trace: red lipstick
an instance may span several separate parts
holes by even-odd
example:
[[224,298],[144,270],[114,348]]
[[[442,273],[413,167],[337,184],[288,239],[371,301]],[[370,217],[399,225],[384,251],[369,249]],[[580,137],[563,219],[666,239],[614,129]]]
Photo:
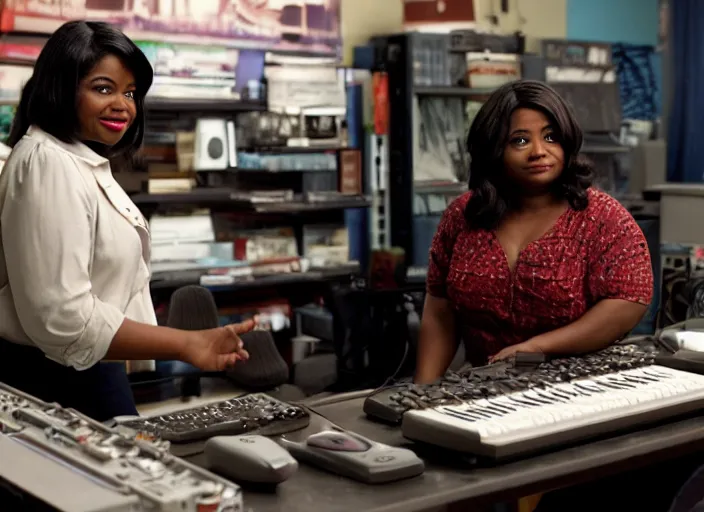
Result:
[[122,132],[127,125],[127,121],[122,120],[106,119],[99,119],[99,122],[106,128],[112,131],[117,132]]

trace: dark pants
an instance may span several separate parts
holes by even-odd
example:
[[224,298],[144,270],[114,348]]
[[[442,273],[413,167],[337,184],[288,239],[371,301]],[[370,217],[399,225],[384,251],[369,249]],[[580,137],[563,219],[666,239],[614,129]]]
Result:
[[542,498],[536,512],[668,512],[677,494],[696,469],[704,462],[704,454],[696,453],[689,456],[672,460],[641,469],[607,477],[585,484],[546,493]]
[[73,408],[97,421],[106,421],[116,416],[127,415],[138,415],[123,363],[99,363],[84,371],[78,371],[72,368],[63,366],[47,358],[42,351],[36,348],[19,345],[0,339],[0,381],[6,384],[47,402],[55,402],[66,408]]

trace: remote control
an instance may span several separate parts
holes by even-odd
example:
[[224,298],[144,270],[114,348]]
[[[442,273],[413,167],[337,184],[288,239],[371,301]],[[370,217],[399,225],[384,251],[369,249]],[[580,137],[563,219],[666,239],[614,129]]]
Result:
[[240,435],[238,436],[220,436],[212,438],[206,442],[204,451],[209,469],[223,476],[236,482],[264,483],[277,484],[283,482],[296,472],[298,465],[297,461],[284,449],[271,439],[258,435]]
[[393,447],[372,441],[359,435],[342,429],[331,424],[327,430],[311,435],[303,442],[294,441],[283,434],[276,440],[298,460],[337,474],[370,484],[384,483],[408,478],[422,474],[424,470],[424,462],[411,451],[407,449]]

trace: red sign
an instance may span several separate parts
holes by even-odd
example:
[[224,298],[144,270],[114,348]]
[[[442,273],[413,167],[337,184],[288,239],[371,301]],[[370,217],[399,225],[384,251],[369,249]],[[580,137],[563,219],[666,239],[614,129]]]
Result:
[[0,41],[0,60],[5,61],[16,61],[32,63],[36,60],[42,48],[41,44],[32,45],[30,44],[20,44]]
[[404,0],[404,24],[409,25],[416,25],[446,23],[456,23],[473,22],[475,18],[473,7],[473,2],[469,0]]
[[384,135],[388,134],[389,119],[388,82],[388,75],[385,73],[375,73],[373,76],[373,90],[374,112],[374,129],[376,135]]

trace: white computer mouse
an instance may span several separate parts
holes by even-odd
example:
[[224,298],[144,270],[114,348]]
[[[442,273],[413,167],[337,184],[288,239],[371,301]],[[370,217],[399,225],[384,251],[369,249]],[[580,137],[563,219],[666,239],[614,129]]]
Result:
[[298,470],[298,462],[283,448],[269,438],[258,435],[239,435],[237,436],[219,436],[211,438],[206,442],[204,451],[209,469],[235,482],[266,483],[277,484],[286,480]]

